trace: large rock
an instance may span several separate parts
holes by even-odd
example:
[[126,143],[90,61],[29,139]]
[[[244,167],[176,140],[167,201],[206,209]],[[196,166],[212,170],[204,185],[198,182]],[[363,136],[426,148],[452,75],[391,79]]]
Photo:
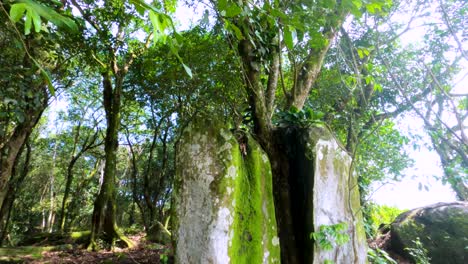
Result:
[[[366,263],[367,255],[367,245],[360,204],[360,198],[356,176],[350,172],[351,159],[344,149],[327,129],[323,127],[312,127],[308,128],[284,128],[278,132],[279,136],[289,160],[293,205],[293,209],[296,238],[303,254],[304,263],[324,263],[328,260],[337,263]],[[330,239],[333,245],[332,250],[326,250],[322,248],[309,237],[312,232],[319,232],[321,226],[331,226],[345,222],[348,228],[345,232],[350,240],[342,245],[338,245]]]
[[279,263],[280,257],[279,240],[277,236],[276,222],[273,201],[271,171],[267,156],[256,142],[249,135],[243,135],[240,145],[232,133],[219,124],[214,124],[206,121],[192,123],[184,132],[178,146],[176,179],[174,184],[172,225],[175,248],[175,261],[182,264],[195,263],[214,263],[224,264],[236,262],[243,263]]
[[427,249],[432,264],[463,264],[468,262],[468,202],[454,202],[452,203],[438,203],[433,205],[411,210],[400,215],[391,226],[391,249],[396,252],[405,256],[410,257],[404,248],[414,248],[414,242],[418,236],[425,249]]

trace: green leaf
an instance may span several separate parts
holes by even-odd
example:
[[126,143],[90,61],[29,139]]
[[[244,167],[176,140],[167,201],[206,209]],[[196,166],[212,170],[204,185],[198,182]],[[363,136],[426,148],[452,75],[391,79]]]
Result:
[[378,83],[374,83],[374,91],[382,92],[383,90],[383,89],[382,85]]
[[32,19],[31,12],[27,12],[26,14],[26,18],[24,27],[24,31],[25,35],[29,35],[31,31],[32,23]]
[[162,1],[164,2],[164,7],[166,12],[173,13],[176,11],[177,5],[177,0],[166,0]]
[[166,15],[159,13],[153,12],[155,11],[150,10],[149,13],[149,17],[154,29],[153,35],[154,34],[153,40],[156,43],[160,41],[165,44],[167,35],[165,33],[165,28],[166,30],[171,22],[172,21],[168,21],[168,17]]
[[218,3],[218,9],[222,11],[226,9],[227,5],[227,0],[219,0]]
[[242,9],[238,6],[236,4],[232,4],[234,5],[230,5],[226,10],[225,8],[225,16],[229,18],[234,17],[238,15],[242,12]]
[[319,3],[321,7],[323,7],[329,9],[333,9],[336,5],[336,0],[321,0]]
[[41,67],[39,67],[42,75],[44,78],[48,86],[49,91],[52,96],[55,96],[55,89],[52,83],[51,78],[49,73]]
[[10,9],[10,17],[12,21],[16,23],[17,22],[21,19],[26,9],[26,4],[22,3],[16,3],[18,4],[13,4]]
[[16,0],[28,7],[28,11],[32,10],[38,14],[41,17],[51,22],[57,26],[63,28],[67,28],[73,31],[78,31],[78,28],[74,20],[68,17],[62,15],[58,13],[53,9],[49,7],[31,0]]
[[41,28],[41,19],[39,15],[35,10],[29,8],[28,13],[31,13],[31,15],[33,23],[35,30],[36,33],[40,32]]
[[228,28],[229,28],[233,31],[235,35],[238,40],[243,40],[244,38],[244,37],[240,29],[235,25],[231,23],[228,24]]
[[141,10],[143,9],[146,10],[152,11],[156,13],[160,13],[160,11],[158,9],[151,5],[145,2],[145,0],[130,0],[130,4],[131,3],[137,8]]
[[193,77],[191,69],[186,65],[183,63],[182,64],[182,65],[184,69],[191,79]]
[[293,34],[295,34],[295,30],[292,26],[288,26],[283,29],[283,36],[286,47],[290,50],[292,50],[294,46],[293,39]]

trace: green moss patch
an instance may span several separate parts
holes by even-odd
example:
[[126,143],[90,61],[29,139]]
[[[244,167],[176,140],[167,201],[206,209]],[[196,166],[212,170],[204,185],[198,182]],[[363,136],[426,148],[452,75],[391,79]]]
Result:
[[272,191],[272,178],[270,165],[265,153],[261,149],[257,142],[249,136],[247,139],[247,146],[246,153],[242,153],[238,151],[233,152],[233,162],[239,170],[234,185],[235,215],[232,229],[234,233],[230,250],[230,257],[234,263],[261,263],[265,260],[269,263],[279,262],[279,246],[277,242],[276,221],[274,213],[274,207]]
[[59,246],[29,246],[10,248],[0,248],[0,261],[9,262],[7,261],[15,262],[19,262],[22,258],[26,257],[30,257],[36,259],[42,258],[42,253],[50,251],[56,251],[70,249],[72,245],[61,245]]

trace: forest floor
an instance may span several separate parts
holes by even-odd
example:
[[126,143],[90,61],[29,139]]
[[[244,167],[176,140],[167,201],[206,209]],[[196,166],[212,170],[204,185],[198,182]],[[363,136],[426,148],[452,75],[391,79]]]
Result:
[[126,248],[117,248],[112,251],[108,250],[103,250],[96,252],[90,252],[83,248],[77,245],[67,245],[67,247],[60,248],[54,247],[59,250],[51,249],[52,247],[37,246],[33,246],[10,248],[0,248],[0,263],[33,263],[31,264],[48,263],[54,264],[63,263],[100,263],[107,264],[118,263],[123,264],[156,263],[170,263],[169,259],[169,255],[171,251],[170,247],[145,241],[144,234],[136,234],[128,237],[135,242],[136,246],[130,249]]

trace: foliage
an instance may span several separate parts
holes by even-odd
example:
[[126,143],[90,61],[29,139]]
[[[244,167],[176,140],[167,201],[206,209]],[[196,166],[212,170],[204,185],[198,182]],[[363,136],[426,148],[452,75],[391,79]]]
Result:
[[391,206],[383,205],[379,205],[372,203],[366,203],[364,206],[363,213],[365,216],[365,227],[368,237],[375,237],[378,233],[379,229],[383,226],[386,226],[392,223],[399,215],[408,210],[401,209]]
[[[55,24],[56,26],[68,29],[74,31],[78,31],[78,28],[75,22],[70,18],[60,14],[50,7],[32,0],[17,0],[10,8],[10,17],[13,22],[17,22],[24,17],[25,18],[24,29],[24,34],[26,35],[30,34],[32,25],[33,25],[36,33],[38,33],[42,30],[47,31],[47,29],[42,27],[42,22],[41,18],[51,22]],[[57,2],[53,2],[56,6],[57,4],[62,5]]]
[[314,232],[310,234],[310,238],[314,240],[318,245],[318,246],[326,251],[332,250],[335,247],[343,245],[347,243],[350,239],[349,235],[345,232],[349,229],[345,222],[340,223],[331,225],[321,225],[318,232]]
[[278,113],[276,122],[278,126],[290,126],[307,127],[309,126],[323,124],[322,118],[324,117],[324,113],[317,111],[312,110],[311,108],[305,107],[300,110],[293,106],[289,111],[283,111]]
[[375,249],[369,248],[368,253],[368,259],[371,264],[397,264],[397,262],[389,256],[389,254],[385,251],[381,249],[377,248]]
[[419,238],[417,236],[416,240],[412,241],[414,246],[413,248],[405,248],[405,249],[408,253],[414,260],[416,264],[429,264],[431,259],[428,255],[427,256],[428,252],[427,249],[425,249]]

